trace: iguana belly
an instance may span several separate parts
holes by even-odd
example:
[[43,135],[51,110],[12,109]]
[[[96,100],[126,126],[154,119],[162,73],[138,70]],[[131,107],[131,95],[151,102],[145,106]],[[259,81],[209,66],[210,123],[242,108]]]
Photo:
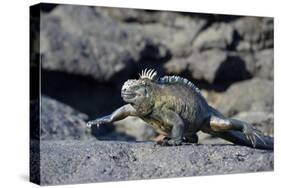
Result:
[[150,118],[142,117],[143,120],[150,126],[158,133],[162,135],[167,136],[170,134],[172,127],[168,126],[164,124],[158,120],[157,120]]

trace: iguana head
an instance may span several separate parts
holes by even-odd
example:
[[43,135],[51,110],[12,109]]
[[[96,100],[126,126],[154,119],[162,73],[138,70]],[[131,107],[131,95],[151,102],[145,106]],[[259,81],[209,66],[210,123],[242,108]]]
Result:
[[131,79],[125,82],[121,90],[121,95],[124,101],[133,105],[135,105],[150,108],[153,103],[154,97],[154,93],[153,91],[155,87],[155,83],[153,82],[155,79],[157,74],[154,70],[150,69],[151,70],[145,70],[140,74],[140,78],[138,79]]

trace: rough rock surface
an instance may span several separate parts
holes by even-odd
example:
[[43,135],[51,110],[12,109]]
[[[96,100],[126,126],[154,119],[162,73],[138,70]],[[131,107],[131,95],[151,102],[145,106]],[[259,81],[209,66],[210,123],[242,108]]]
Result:
[[258,53],[257,52],[255,56],[256,64],[256,70],[255,75],[260,78],[266,79],[273,80],[274,76],[274,56],[273,49],[265,49],[267,50],[263,50]]
[[256,111],[273,112],[273,81],[263,80],[256,78],[241,82],[231,85],[229,89],[223,94],[216,105],[217,109],[223,113],[228,116],[233,116],[239,112],[248,111]]
[[90,135],[90,131],[86,126],[86,119],[88,119],[87,115],[79,112],[75,110],[69,106],[50,98],[46,96],[42,96],[41,101],[41,123],[40,127],[41,131],[41,137],[40,135],[41,140],[70,140],[77,139],[81,140],[86,139],[90,139],[88,138],[94,139],[94,137]]
[[[42,14],[42,23],[40,39],[41,41],[42,65],[44,69],[54,71],[61,71],[77,75],[90,76],[99,81],[103,82],[114,81],[123,81],[135,74],[137,70],[147,66],[157,67],[161,69],[161,63],[167,61],[171,56],[176,57],[187,57],[191,52],[192,42],[208,22],[204,19],[192,17],[178,13],[168,12],[160,12],[150,13],[140,10],[132,10],[126,11],[119,9],[80,6],[63,5],[55,7],[49,14]],[[132,17],[138,17],[139,19],[148,19],[144,24],[139,20],[139,22],[126,22],[126,20],[136,19]],[[118,21],[116,14],[121,15],[123,22]],[[146,14],[148,18],[138,16]]]
[[201,32],[195,40],[194,39],[193,46],[197,49],[201,49],[199,50],[213,48],[226,49],[230,47],[233,42],[234,34],[234,30],[231,25],[223,23],[217,24],[219,23],[215,23],[207,29]]
[[[48,70],[63,71],[74,74],[85,75],[91,76],[99,81],[110,81],[117,76],[121,80],[123,74],[123,79],[127,79],[135,68],[133,64],[148,56],[150,59],[165,58],[168,52],[162,45],[123,25],[115,22],[102,14],[97,10],[93,8],[85,6],[79,6],[66,5],[57,7],[49,14],[42,14],[41,40],[42,64],[43,68]],[[129,73],[124,74],[124,70]]]
[[215,49],[203,50],[205,51],[199,51],[194,52],[187,58],[174,58],[167,62],[164,66],[165,70],[170,74],[182,74],[188,72],[193,79],[199,80],[203,80],[211,84],[214,84],[214,82],[226,83],[231,82],[243,80],[251,76],[247,69],[247,63],[239,54],[235,53],[228,53],[222,50],[213,48]]
[[239,56],[245,63],[246,69],[249,74],[253,77],[257,77],[263,79],[273,80],[274,74],[274,53],[272,48],[268,49],[266,49],[255,52],[246,51],[242,52],[235,52],[237,56]]
[[[60,71],[85,76],[89,76],[100,82],[121,82],[135,75],[141,69],[148,67],[154,67],[164,74],[168,73],[173,74],[178,72],[187,74],[195,80],[202,79],[210,83],[218,76],[228,76],[231,71],[235,70],[226,81],[231,83],[249,78],[256,73],[260,78],[273,79],[272,62],[273,34],[273,19],[258,17],[236,17],[217,15],[204,15],[176,12],[129,9],[64,5],[55,6],[50,12],[42,13],[40,40],[41,44],[40,48],[42,55],[43,69],[54,71]],[[178,66],[167,66],[163,64],[170,60],[180,62]],[[246,59],[238,55],[232,56],[233,52],[248,54]],[[198,51],[211,50],[212,54],[206,58],[206,53],[202,52],[198,55]],[[206,72],[206,77],[204,72],[197,67],[201,67],[212,68]],[[221,51],[227,54],[227,59],[222,61]],[[249,60],[248,56],[254,56],[256,60]],[[186,62],[192,61],[191,66]],[[194,66],[198,68],[189,68]]]
[[237,50],[243,51],[244,50],[259,50],[265,48],[272,48],[273,46],[273,26],[274,28],[273,19],[268,17],[261,18],[263,17],[245,17],[235,21],[233,24],[234,27],[237,32],[242,40],[240,40],[238,45],[237,46]]
[[208,175],[232,173],[239,173],[265,171],[273,171],[273,153],[269,151],[257,150],[241,146],[225,145],[192,145],[173,147],[166,147],[156,146],[152,143],[118,142],[112,142],[98,141],[94,142],[84,141],[73,141],[69,142],[61,141],[56,142],[46,141],[41,143],[41,185],[54,184],[64,184],[109,181],[132,180],[152,178],[162,178],[201,175]]

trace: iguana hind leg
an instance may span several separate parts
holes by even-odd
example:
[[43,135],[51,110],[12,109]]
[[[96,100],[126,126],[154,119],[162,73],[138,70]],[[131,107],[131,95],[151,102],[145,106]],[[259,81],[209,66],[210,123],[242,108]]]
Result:
[[250,141],[254,148],[256,146],[257,140],[258,139],[259,139],[264,143],[266,142],[262,139],[263,133],[258,130],[251,125],[245,122],[234,119],[226,119],[215,116],[211,116],[210,121],[210,126],[213,131],[218,132],[226,131],[230,130],[234,130],[239,131],[245,134],[246,138]]
[[179,115],[171,110],[167,109],[165,109],[164,111],[163,109],[161,121],[167,126],[171,126],[172,128],[170,133],[168,137],[166,137],[161,141],[157,143],[164,146],[176,146],[184,144],[184,133],[185,125],[183,121]]

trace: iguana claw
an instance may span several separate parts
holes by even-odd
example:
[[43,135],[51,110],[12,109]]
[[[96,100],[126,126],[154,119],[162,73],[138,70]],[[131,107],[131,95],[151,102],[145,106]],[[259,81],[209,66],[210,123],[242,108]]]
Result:
[[89,128],[93,127],[91,126],[95,124],[94,123],[93,121],[88,121],[86,125],[87,125],[88,129]]
[[245,124],[244,129],[243,127],[243,132],[248,140],[250,141],[254,148],[255,148],[257,143],[257,139],[258,139],[262,142],[263,142],[264,145],[266,145],[265,141],[262,138],[263,134],[259,130],[248,124]]
[[100,125],[103,124],[109,123],[110,121],[107,117],[106,115],[105,117],[99,118],[95,120],[91,121],[88,121],[87,123],[87,127],[91,128],[93,125],[97,125],[97,127],[98,129]]
[[185,143],[183,139],[176,139],[166,138],[162,140],[157,142],[157,144],[161,145],[162,146],[176,146],[184,145],[188,144],[186,142]]

